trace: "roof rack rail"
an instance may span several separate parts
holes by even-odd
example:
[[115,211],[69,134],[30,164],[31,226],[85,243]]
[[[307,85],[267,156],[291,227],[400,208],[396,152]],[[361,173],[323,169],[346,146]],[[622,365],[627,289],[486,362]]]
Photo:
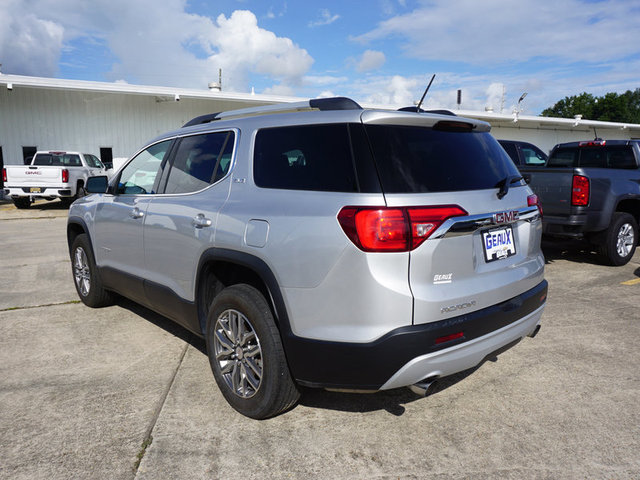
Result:
[[328,98],[311,99],[306,101],[285,103],[220,112],[198,116],[183,125],[185,127],[207,123],[226,118],[259,115],[273,113],[282,113],[296,111],[302,111],[315,109],[323,111],[346,110],[362,110],[361,106],[351,99],[344,97],[332,97]]

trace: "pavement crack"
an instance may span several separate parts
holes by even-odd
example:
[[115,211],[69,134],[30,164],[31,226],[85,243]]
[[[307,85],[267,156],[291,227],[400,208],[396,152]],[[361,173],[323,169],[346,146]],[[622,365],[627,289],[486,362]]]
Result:
[[151,421],[146,431],[140,450],[137,455],[137,460],[134,465],[134,479],[136,478],[141,463],[146,453],[147,448],[152,444],[153,440],[152,433],[157,423],[159,417],[166,403],[169,394],[175,382],[179,370],[184,360],[184,358],[188,349],[191,344],[191,339],[185,345],[181,352],[180,357],[168,383],[167,384],[162,394],[159,402],[152,417]]
[[20,310],[40,308],[47,307],[81,303],[81,300],[71,300],[71,301],[43,304],[37,305],[21,306],[2,308],[0,308],[0,312],[4,312]]

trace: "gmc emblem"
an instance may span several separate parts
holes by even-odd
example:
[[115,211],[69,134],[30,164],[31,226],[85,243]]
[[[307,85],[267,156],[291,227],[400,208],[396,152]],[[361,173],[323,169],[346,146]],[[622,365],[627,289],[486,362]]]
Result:
[[494,223],[498,224],[514,222],[518,220],[519,216],[519,211],[511,211],[509,212],[505,212],[493,213],[493,219]]

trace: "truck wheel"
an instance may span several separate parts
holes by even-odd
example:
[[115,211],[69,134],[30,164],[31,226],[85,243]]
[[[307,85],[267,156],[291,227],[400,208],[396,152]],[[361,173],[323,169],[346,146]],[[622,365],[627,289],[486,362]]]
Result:
[[613,216],[609,229],[605,232],[604,242],[601,246],[601,252],[610,264],[616,266],[620,266],[626,264],[633,257],[638,241],[638,224],[632,215],[622,212],[616,212]]
[[215,297],[208,315],[205,336],[207,351],[214,377],[218,386],[228,403],[241,414],[256,419],[265,419],[276,415],[292,407],[298,401],[299,393],[289,371],[279,333],[274,321],[272,313],[263,295],[255,288],[246,284],[237,284],[224,289]]
[[28,197],[21,197],[17,198],[13,199],[14,204],[17,209],[25,209],[29,208],[31,203],[31,199]]
[[104,289],[102,282],[98,273],[90,243],[86,234],[80,234],[75,239],[72,245],[71,254],[72,271],[77,292],[82,302],[86,305],[94,308],[106,306],[112,304],[112,297],[110,292]]
[[74,201],[87,195],[87,193],[84,187],[84,184],[80,181],[79,181],[76,188],[76,193],[74,196],[69,199],[69,203],[72,203]]

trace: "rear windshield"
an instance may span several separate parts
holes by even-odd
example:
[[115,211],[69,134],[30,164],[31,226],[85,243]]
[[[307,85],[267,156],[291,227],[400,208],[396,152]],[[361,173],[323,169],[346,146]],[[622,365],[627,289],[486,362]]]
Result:
[[508,176],[518,176],[518,170],[504,150],[489,133],[475,133],[440,131],[422,127],[378,125],[365,125],[384,192],[391,193],[421,193],[489,189],[494,188]]
[[632,169],[637,168],[631,145],[619,145],[617,146],[570,147],[566,148],[558,148],[553,151],[548,161],[547,166],[552,167],[572,167],[595,168]]
[[32,165],[41,166],[82,166],[81,161],[79,155],[75,154],[48,154],[37,154],[33,160]]

